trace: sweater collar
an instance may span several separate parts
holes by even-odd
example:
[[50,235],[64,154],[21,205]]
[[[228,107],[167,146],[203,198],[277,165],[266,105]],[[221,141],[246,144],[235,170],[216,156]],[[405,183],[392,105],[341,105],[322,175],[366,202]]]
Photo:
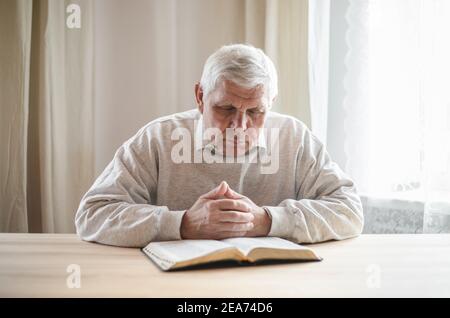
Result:
[[[205,148],[208,149],[214,149],[214,145],[210,142],[207,140],[203,140],[203,134],[204,130],[203,121],[203,117],[201,114],[200,116],[196,123],[195,132],[195,137],[194,141],[195,145],[195,151],[202,150]],[[265,128],[261,128],[260,130],[259,128],[259,134],[257,142],[255,146],[256,147],[264,149],[268,149],[267,148],[265,133]]]

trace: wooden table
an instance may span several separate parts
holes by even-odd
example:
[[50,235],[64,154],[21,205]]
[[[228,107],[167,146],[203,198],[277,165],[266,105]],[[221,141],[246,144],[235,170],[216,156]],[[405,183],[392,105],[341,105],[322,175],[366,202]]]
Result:
[[[113,247],[81,241],[75,234],[0,234],[0,297],[103,297],[107,296],[134,297],[348,297],[413,297],[417,296],[432,297],[450,297],[450,234],[426,235],[363,235],[354,239],[309,245],[325,259],[321,262],[295,263],[254,266],[215,268],[175,272],[162,272],[138,249]],[[74,267],[80,269],[80,288],[68,288],[67,281]]]

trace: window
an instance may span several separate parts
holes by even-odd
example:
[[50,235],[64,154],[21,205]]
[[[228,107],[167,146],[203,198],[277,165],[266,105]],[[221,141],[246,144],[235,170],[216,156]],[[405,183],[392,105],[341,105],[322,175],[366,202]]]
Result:
[[345,96],[343,100],[345,140],[345,170],[353,176],[362,193],[372,195],[423,200],[450,201],[450,0],[376,0],[372,1],[351,1],[346,16],[348,27],[346,31],[347,51],[345,62],[344,80]]

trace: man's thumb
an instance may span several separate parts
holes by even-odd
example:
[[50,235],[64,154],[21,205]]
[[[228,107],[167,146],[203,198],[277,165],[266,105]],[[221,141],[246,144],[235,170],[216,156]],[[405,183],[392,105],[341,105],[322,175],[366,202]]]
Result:
[[227,191],[228,191],[229,187],[226,181],[222,181],[217,187],[213,189],[209,192],[203,195],[203,198],[208,199],[217,199],[222,196],[224,196]]

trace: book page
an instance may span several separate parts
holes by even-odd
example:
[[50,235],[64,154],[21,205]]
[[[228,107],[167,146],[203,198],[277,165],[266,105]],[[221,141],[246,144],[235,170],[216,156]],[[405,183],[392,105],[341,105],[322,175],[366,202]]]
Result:
[[172,263],[175,263],[192,259],[206,255],[224,249],[234,247],[224,242],[213,240],[180,240],[176,241],[150,242],[144,249],[145,252],[150,253],[160,258]]
[[303,246],[299,245],[287,240],[276,237],[243,237],[241,238],[235,238],[225,239],[221,241],[234,246],[240,250],[244,255],[248,255],[252,249],[259,248],[283,249],[294,250],[310,250]]

